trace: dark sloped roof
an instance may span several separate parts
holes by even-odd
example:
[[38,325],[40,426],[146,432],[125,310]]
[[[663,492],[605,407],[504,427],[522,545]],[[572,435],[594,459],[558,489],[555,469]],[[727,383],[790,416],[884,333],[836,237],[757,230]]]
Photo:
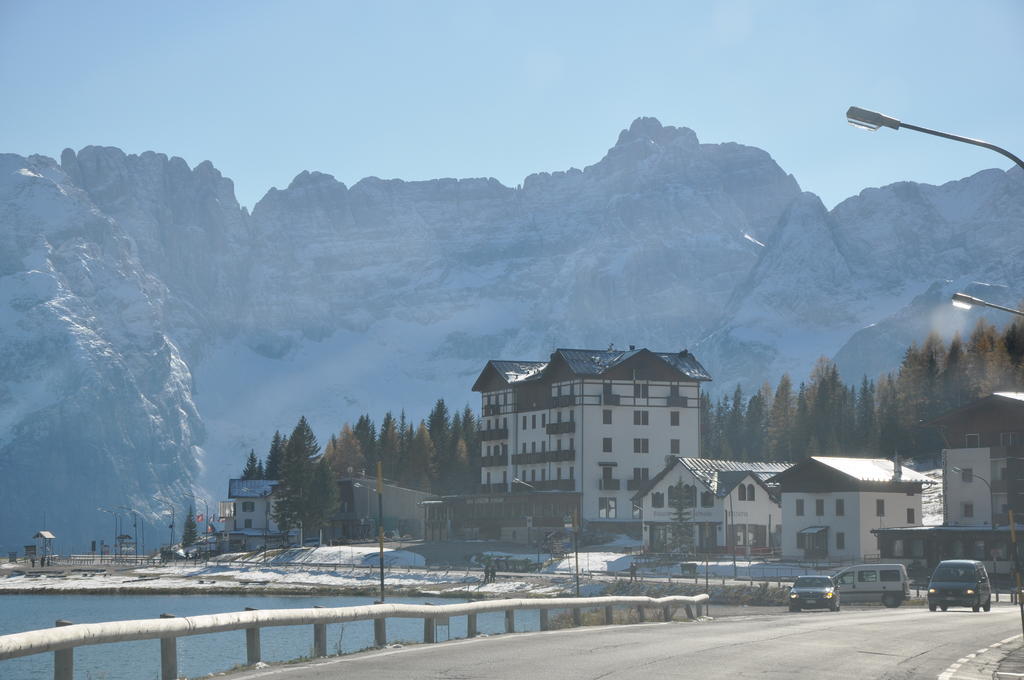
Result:
[[[583,376],[599,376],[637,355],[645,352],[658,358],[671,368],[691,380],[700,381],[711,381],[711,377],[692,353],[685,349],[677,353],[653,352],[643,349],[617,350],[613,349],[601,350],[558,348],[552,356],[559,355],[573,374]],[[473,391],[481,391],[484,379],[491,369],[508,384],[541,380],[550,362],[530,361],[490,360],[475,382]]]
[[490,362],[497,372],[503,376],[508,383],[522,382],[536,380],[540,378],[549,362],[525,361],[510,361],[494,360]]
[[[561,356],[569,367],[576,375],[600,375],[647,349],[615,350],[559,349],[555,352]],[[701,381],[711,381],[711,377],[704,368],[687,349],[677,353],[649,352],[663,361],[675,370],[691,379]]]

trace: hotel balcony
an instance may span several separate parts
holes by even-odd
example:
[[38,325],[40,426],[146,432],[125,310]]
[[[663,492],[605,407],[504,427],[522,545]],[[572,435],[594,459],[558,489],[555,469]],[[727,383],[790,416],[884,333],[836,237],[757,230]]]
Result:
[[559,450],[540,452],[512,454],[512,463],[515,465],[523,465],[556,462],[572,462],[575,458],[575,450],[562,449],[564,450]]
[[570,433],[574,433],[576,429],[574,421],[562,421],[564,422],[548,423],[546,426],[546,433],[549,435],[553,435]]
[[621,485],[621,480],[615,479],[598,479],[598,486],[599,490],[619,490]]
[[494,428],[496,429],[484,430],[479,430],[479,439],[483,442],[508,439],[508,428]]

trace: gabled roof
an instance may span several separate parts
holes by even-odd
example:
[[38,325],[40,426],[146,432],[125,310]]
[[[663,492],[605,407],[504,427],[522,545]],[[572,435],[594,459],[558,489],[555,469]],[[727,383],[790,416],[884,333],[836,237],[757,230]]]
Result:
[[[692,353],[685,349],[677,353],[653,352],[643,349],[618,350],[614,349],[600,350],[558,348],[552,355],[552,360],[558,355],[572,373],[582,376],[599,376],[641,353],[646,353],[657,358],[690,380],[701,381],[711,381],[711,377]],[[551,362],[490,360],[474,383],[473,391],[482,391],[485,380],[491,372],[508,384],[540,380]]]
[[489,362],[505,379],[509,383],[513,383],[522,382],[539,379],[549,362],[527,361],[509,361],[495,360]]
[[[816,456],[811,458],[820,463],[824,464],[860,481],[871,482],[886,482],[893,481],[894,464],[892,460],[886,459],[853,458],[839,457],[820,457]],[[935,484],[934,480],[909,468],[901,465],[901,482],[919,482],[927,484]]]
[[951,409],[928,421],[924,424],[931,426],[941,426],[962,417],[975,410],[1004,407],[1012,409],[1024,408],[1024,393],[1018,392],[996,392],[991,394],[981,397],[961,406]]
[[495,375],[507,384],[511,384],[539,380],[549,362],[528,361],[489,360],[473,385],[473,391],[483,391],[484,385],[489,375]]
[[269,480],[261,479],[257,480],[237,479],[230,479],[228,497],[231,498],[260,498],[272,495],[275,486],[279,483],[278,480]]
[[639,499],[646,495],[652,489],[678,465],[686,469],[708,490],[720,497],[727,496],[733,488],[750,474],[766,491],[773,492],[766,483],[768,479],[792,466],[791,462],[743,461],[679,457],[673,459],[632,498]]
[[578,375],[600,375],[641,353],[646,352],[658,358],[680,373],[693,380],[702,381],[711,381],[711,377],[692,353],[685,349],[678,353],[651,352],[645,349],[615,350],[557,349],[555,353],[561,356],[571,370]]

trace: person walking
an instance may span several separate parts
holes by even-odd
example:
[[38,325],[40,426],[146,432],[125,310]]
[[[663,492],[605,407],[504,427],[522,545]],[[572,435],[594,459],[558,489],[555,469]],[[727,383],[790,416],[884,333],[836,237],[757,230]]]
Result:
[[631,562],[629,570],[630,574],[630,581],[632,582],[636,581],[637,570],[637,566],[635,562]]

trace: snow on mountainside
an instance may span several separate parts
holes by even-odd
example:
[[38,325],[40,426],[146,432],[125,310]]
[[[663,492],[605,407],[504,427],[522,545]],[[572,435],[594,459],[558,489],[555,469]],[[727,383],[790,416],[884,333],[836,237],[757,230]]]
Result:
[[[992,170],[940,187],[904,183],[865,191],[829,212],[762,150],[737,144],[701,144],[693,131],[640,117],[599,162],[581,169],[531,175],[514,189],[490,179],[442,179],[419,182],[367,178],[350,187],[321,172],[301,172],[285,190],[271,189],[249,214],[238,206],[231,183],[206,161],[191,169],[182,160],[151,152],[135,156],[101,146],[63,152],[61,160],[0,156],[0,476],[0,550],[17,549],[48,518],[49,526],[81,550],[86,539],[108,534],[109,517],[95,511],[97,505],[133,505],[157,517],[160,491],[183,506],[182,489],[203,485],[217,499],[252,447],[262,456],[274,429],[288,430],[305,413],[321,438],[366,411],[378,420],[388,408],[422,418],[438,396],[456,408],[473,401],[469,388],[486,359],[545,359],[553,348],[634,344],[660,350],[693,349],[715,378],[712,389],[774,381],[786,369],[801,380],[819,355],[835,355],[848,380],[892,367],[903,347],[948,312],[948,291],[976,280],[1012,288],[1021,278],[1022,173]],[[972,320],[962,315],[940,320],[943,331]]]

